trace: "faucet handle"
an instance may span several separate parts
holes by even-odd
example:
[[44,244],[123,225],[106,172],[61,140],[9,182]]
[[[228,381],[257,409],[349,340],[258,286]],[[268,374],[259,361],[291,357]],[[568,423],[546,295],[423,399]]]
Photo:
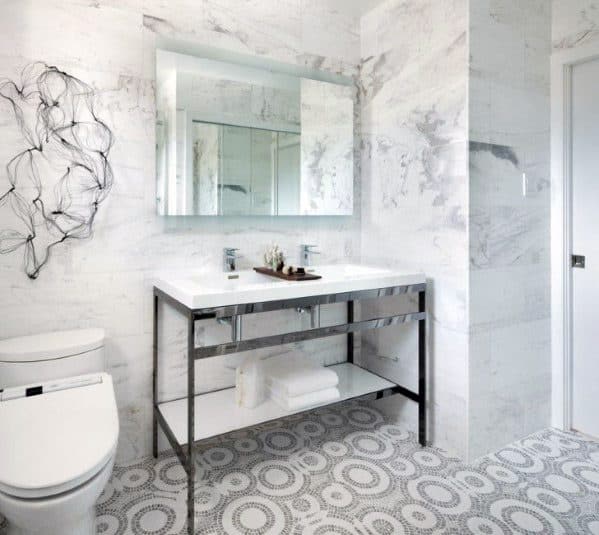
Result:
[[235,248],[225,247],[223,250],[226,255],[229,255],[238,257],[241,255],[237,255],[235,254],[239,249],[240,248]]
[[321,253],[312,250],[313,248],[318,247],[317,245],[307,244],[302,244],[302,246],[301,246],[303,250],[311,252],[314,254],[319,254]]

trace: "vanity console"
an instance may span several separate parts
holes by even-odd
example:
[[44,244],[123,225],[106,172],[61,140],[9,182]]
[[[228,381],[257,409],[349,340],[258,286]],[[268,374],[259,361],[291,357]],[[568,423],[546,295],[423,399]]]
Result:
[[[158,428],[162,430],[186,471],[188,480],[188,531],[193,534],[194,520],[194,479],[195,473],[194,444],[205,439],[314,408],[287,411],[270,399],[254,408],[239,407],[236,402],[235,387],[199,394],[195,390],[195,364],[202,359],[328,337],[342,335],[346,337],[346,362],[329,366],[339,377],[338,387],[340,396],[334,403],[373,394],[378,398],[385,395],[402,394],[418,404],[419,423],[418,435],[420,444],[425,446],[427,437],[426,408],[426,280],[423,274],[407,274],[390,270],[359,266],[319,266],[320,279],[298,282],[279,280],[251,271],[192,277],[158,279],[154,287],[153,424],[153,454],[158,455]],[[359,365],[354,358],[354,335],[363,331],[386,328],[409,322],[418,322],[418,391],[413,391]],[[158,391],[158,327],[160,302],[170,305],[186,317],[187,327],[187,394],[185,398],[161,402]],[[241,329],[243,318],[253,314],[289,309],[315,311],[321,306],[341,302],[346,308],[346,321],[332,325],[321,326],[319,321],[311,321],[311,328],[278,334],[262,334],[256,337],[244,338]],[[356,303],[409,293],[418,295],[415,310],[408,313],[389,313],[366,319],[359,318]],[[220,344],[197,347],[195,342],[196,322],[201,320],[225,320],[231,324],[231,340]]]

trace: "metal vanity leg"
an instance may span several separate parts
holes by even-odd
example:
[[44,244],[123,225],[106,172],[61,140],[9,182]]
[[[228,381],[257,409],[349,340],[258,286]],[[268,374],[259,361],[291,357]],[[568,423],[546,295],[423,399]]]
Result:
[[[350,363],[354,363],[354,333],[347,333],[347,361]],[[347,323],[354,323],[354,301],[347,301]]]
[[[419,442],[421,446],[426,446],[427,440],[427,424],[426,401],[427,394],[426,391],[426,326],[426,319],[422,319],[418,321],[418,374],[419,378],[418,383],[418,398],[419,432]],[[418,308],[419,312],[426,312],[426,289],[418,293]]]
[[195,343],[195,317],[193,313],[190,313],[188,319],[188,399],[187,414],[188,418],[187,427],[188,432],[187,441],[188,474],[187,485],[187,515],[188,531],[189,535],[194,535],[195,521],[195,503],[194,499],[195,477],[194,440],[195,438],[194,425],[195,409],[195,361],[194,357]]
[[153,401],[152,408],[153,422],[152,449],[154,458],[158,458],[158,423],[156,413],[156,409],[158,402],[158,333],[158,296],[155,294],[153,298]]

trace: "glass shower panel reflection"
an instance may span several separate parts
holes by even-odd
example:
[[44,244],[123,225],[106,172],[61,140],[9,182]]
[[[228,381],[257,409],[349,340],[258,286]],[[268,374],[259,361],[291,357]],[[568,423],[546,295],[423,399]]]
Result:
[[204,123],[193,123],[193,149],[192,194],[193,214],[204,215],[219,215],[219,187],[221,152],[221,141],[222,129],[220,125]]
[[186,186],[187,196],[187,212],[196,215],[297,215],[300,205],[301,142],[300,134],[262,129],[193,121],[192,128],[192,158],[190,171],[191,183]]
[[277,159],[277,215],[298,215],[300,206],[300,166],[301,151],[300,134],[292,133],[278,132]]
[[251,200],[251,215],[272,215],[276,213],[275,208],[275,198],[276,176],[275,159],[277,147],[277,133],[272,131],[259,129],[250,129],[251,133],[251,180],[250,184]]
[[251,132],[249,128],[233,126],[222,126],[222,152],[221,165],[222,171],[221,180],[219,180],[220,214],[225,215],[245,215],[250,213],[251,203]]

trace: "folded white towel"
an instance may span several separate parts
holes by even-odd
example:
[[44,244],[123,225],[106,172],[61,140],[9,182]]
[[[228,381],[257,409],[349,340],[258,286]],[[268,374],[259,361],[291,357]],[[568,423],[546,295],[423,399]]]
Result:
[[267,386],[275,391],[277,396],[284,397],[293,397],[336,387],[339,381],[337,374],[333,371],[305,360],[291,358],[287,360],[278,360],[271,363],[268,360],[265,367],[266,381]]
[[319,391],[291,397],[286,397],[278,396],[271,392],[271,397],[279,406],[288,411],[299,410],[330,402],[340,398],[340,394],[338,388],[328,388]]

